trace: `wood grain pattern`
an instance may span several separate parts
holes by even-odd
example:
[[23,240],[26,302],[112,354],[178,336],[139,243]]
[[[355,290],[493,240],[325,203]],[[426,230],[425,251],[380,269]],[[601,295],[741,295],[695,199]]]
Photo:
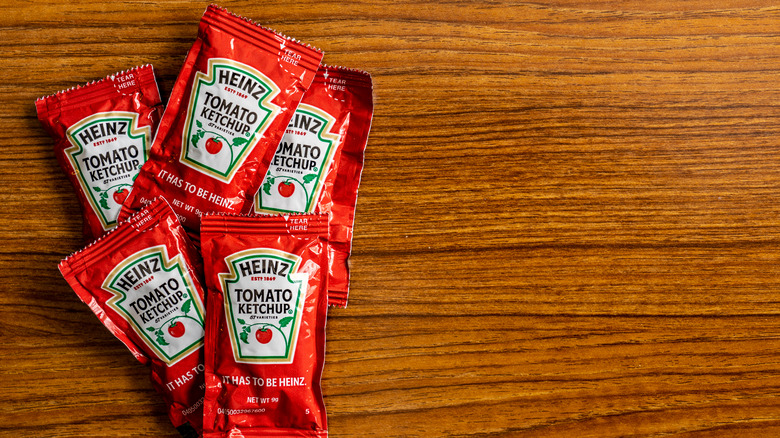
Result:
[[[780,124],[780,7],[756,0],[508,2],[332,1],[222,2],[229,9],[324,50],[326,63],[366,69],[374,75],[376,106],[355,225],[351,305],[330,313],[324,387],[332,437],[694,437],[780,437],[780,226],[780,142],[777,135]],[[143,368],[99,323],[59,276],[55,263],[82,246],[78,205],[34,114],[33,99],[140,64],[154,63],[166,97],[194,37],[205,3],[181,1],[6,1],[0,7],[0,240],[0,435],[11,437],[176,437]]]

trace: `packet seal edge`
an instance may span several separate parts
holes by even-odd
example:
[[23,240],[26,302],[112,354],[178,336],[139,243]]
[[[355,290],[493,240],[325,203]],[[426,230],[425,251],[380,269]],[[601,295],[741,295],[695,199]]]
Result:
[[[75,85],[71,87],[40,97],[35,100],[36,104],[40,101],[45,101],[56,96],[63,96],[85,88],[90,87],[104,83],[109,80],[112,80],[115,76],[125,74],[134,71],[148,68],[152,69],[152,74],[154,74],[152,63],[147,63],[109,74],[102,78],[93,80],[89,82]],[[157,85],[158,91],[160,87]]]
[[[153,214],[160,208],[161,202],[167,203],[164,197],[157,197],[157,198],[133,214],[122,221],[118,221],[117,225],[82,248],[69,254],[58,263],[58,266],[66,266],[69,272],[73,270],[70,265],[73,258],[93,248],[102,244],[105,240],[118,233],[121,233],[124,228],[120,230],[120,226],[129,222],[134,218],[144,214]],[[65,275],[64,271],[62,274]]]
[[233,17],[263,30],[274,34],[286,40],[310,49],[321,54],[324,52],[321,49],[308,43],[305,43],[295,38],[288,36],[269,27],[263,25],[252,19],[230,11],[223,7],[213,3],[207,7],[207,10],[219,10]]
[[357,68],[350,67],[323,63],[320,68],[327,71],[335,71],[341,73],[348,73],[354,75],[354,80],[359,78],[364,80],[358,82],[365,82],[365,86],[366,85],[373,89],[373,77],[370,72]]

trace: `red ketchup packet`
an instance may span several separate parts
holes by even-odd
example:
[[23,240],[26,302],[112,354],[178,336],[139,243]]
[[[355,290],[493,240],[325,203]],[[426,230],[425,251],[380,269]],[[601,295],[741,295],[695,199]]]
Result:
[[198,36],[187,56],[175,84],[152,147],[150,160],[143,166],[120,216],[124,218],[160,194],[168,199],[188,232],[197,235],[200,215],[210,212],[247,213],[251,211],[252,197],[259,188],[277,145],[301,98],[310,85],[323,55],[321,51],[278,34],[211,4],[206,10],[200,22]]
[[276,151],[262,185],[254,200],[255,213],[304,213],[313,212],[330,214],[330,257],[329,304],[346,308],[349,286],[349,274],[348,259],[350,254],[357,194],[364,162],[364,153],[373,115],[372,79],[368,73],[339,67],[322,66],[293,116]]
[[134,180],[147,157],[160,117],[162,105],[152,66],[145,65],[108,76],[100,80],[40,98],[35,103],[38,117],[44,128],[55,139],[55,153],[60,165],[69,178],[78,196],[83,214],[85,239],[92,241],[116,225],[120,207],[130,192]]
[[169,419],[184,437],[196,437],[202,428],[202,411],[204,388],[204,372],[203,354],[205,319],[204,297],[201,277],[202,267],[200,258],[167,202],[161,197],[101,238],[84,249],[68,257],[59,264],[59,270],[82,301],[87,304],[100,320],[133,354],[140,362],[151,366],[152,385],[160,392],[169,408]]
[[325,327],[327,312],[327,215],[310,215],[266,216],[205,215],[201,224],[201,238],[208,294],[206,349],[206,395],[204,405],[204,438],[229,437],[327,437],[326,415],[320,385],[325,349]]

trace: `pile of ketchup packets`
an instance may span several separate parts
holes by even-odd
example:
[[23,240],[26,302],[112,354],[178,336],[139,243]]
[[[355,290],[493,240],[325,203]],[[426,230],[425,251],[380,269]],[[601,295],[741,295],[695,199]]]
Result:
[[58,269],[79,297],[140,362],[150,367],[152,383],[165,399],[171,421],[183,437],[327,437],[327,421],[320,385],[325,349],[325,322],[329,306],[346,307],[349,288],[349,259],[356,201],[373,109],[371,76],[363,71],[322,65],[323,52],[277,33],[211,4],[200,21],[197,38],[187,55],[164,111],[152,66],[145,65],[36,100],[38,119],[54,139],[57,158],[76,190],[83,212],[85,238],[93,243],[63,260]]

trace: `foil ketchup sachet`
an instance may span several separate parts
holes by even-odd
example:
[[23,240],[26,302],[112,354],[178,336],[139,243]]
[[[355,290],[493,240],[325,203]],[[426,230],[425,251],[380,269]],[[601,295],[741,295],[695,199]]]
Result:
[[55,142],[54,149],[58,162],[73,186],[79,199],[83,217],[83,230],[86,241],[93,240],[115,226],[122,205],[129,194],[139,170],[148,158],[149,150],[163,109],[152,65],[144,65],[108,76],[100,80],[66,90],[38,99],[35,104],[38,117],[45,130],[51,135]]
[[253,437],[327,437],[327,420],[320,384],[324,360],[328,270],[327,246],[328,224],[327,215],[232,216],[211,214],[203,216],[201,234],[207,289],[206,355],[205,362],[206,394],[204,404],[204,438]]
[[189,52],[177,78],[150,153],[150,158],[142,168],[120,215],[122,219],[158,196],[164,196],[179,216],[182,224],[193,236],[197,236],[200,215],[210,212],[250,213],[253,195],[258,191],[275,150],[301,98],[312,82],[323,55],[321,51],[276,33],[211,4],[206,10],[199,24],[198,37]]
[[171,208],[164,199],[157,199],[101,238],[80,251],[64,259],[59,265],[62,275],[78,296],[95,314],[108,330],[124,344],[141,363],[150,366],[152,384],[167,403],[169,419],[184,437],[198,436],[202,427],[204,384],[204,356],[203,349],[206,318],[200,256],[188,238]]
[[364,161],[364,155],[373,113],[372,79],[368,73],[342,67],[322,66],[294,114],[273,157],[260,189],[254,199],[254,213],[325,213],[330,215],[330,237],[329,246],[330,258],[329,305],[346,308],[349,288],[349,270],[348,261],[351,250],[353,227],[357,197]]

